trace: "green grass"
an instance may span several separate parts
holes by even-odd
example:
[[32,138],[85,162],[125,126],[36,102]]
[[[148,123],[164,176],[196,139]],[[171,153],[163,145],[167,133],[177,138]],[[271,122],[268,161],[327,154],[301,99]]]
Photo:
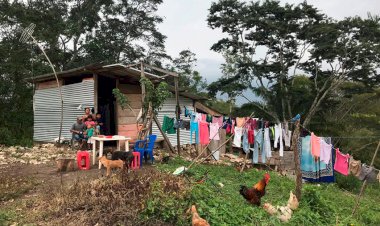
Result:
[[[174,204],[160,209],[162,216],[178,217],[183,220],[177,222],[176,225],[189,225],[190,217],[184,217],[184,213],[191,204],[196,204],[199,214],[204,218],[212,225],[380,225],[380,196],[378,184],[370,186],[361,200],[361,205],[356,217],[350,217],[357,195],[340,189],[336,184],[323,184],[319,186],[312,184],[304,184],[302,194],[302,198],[299,208],[294,212],[290,221],[286,224],[281,223],[276,217],[269,216],[262,208],[249,205],[239,193],[239,188],[241,184],[251,186],[260,180],[265,172],[253,169],[240,173],[232,167],[226,166],[204,165],[198,165],[189,170],[193,181],[200,178],[208,170],[210,179],[202,184],[197,184],[193,185],[186,200],[179,200]],[[285,205],[289,197],[289,192],[295,188],[294,182],[288,178],[280,176],[274,172],[270,172],[271,178],[266,190],[266,194],[262,199],[262,203],[269,202],[274,205]],[[170,173],[180,166],[188,166],[190,162],[186,162],[180,159],[176,159],[167,164],[160,164],[156,167],[162,171]],[[165,199],[161,199],[159,206],[165,206]],[[217,183],[224,183],[224,188],[218,188]],[[171,202],[174,200],[167,199]]]

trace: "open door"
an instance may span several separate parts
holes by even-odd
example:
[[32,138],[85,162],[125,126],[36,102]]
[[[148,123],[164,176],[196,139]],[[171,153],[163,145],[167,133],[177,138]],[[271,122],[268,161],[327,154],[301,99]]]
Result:
[[98,108],[98,112],[101,113],[105,123],[104,129],[105,128],[104,134],[107,135],[115,135],[116,133],[115,118],[116,118],[115,109],[116,101],[112,92],[113,89],[116,88],[116,81],[115,79],[104,76],[99,75],[98,78],[98,84],[97,88],[98,98],[97,106]]

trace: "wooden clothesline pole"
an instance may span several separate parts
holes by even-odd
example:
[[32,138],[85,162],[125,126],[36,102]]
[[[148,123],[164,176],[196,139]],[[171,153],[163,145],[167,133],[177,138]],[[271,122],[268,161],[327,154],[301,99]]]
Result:
[[[360,199],[365,189],[367,183],[367,179],[366,177],[363,183],[359,194],[358,195],[356,202],[356,204],[353,210],[352,215],[353,216],[356,212],[360,204]],[[379,140],[376,150],[374,154],[371,162],[370,167],[372,167],[374,163],[376,157],[380,146],[380,140]]]

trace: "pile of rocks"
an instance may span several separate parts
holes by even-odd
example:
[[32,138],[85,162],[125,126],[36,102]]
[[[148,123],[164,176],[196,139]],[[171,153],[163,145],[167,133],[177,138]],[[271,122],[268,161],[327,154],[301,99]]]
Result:
[[4,146],[0,146],[0,166],[14,163],[33,164],[45,164],[51,161],[61,157],[74,158],[76,153],[65,147],[57,147],[52,144],[40,144],[42,145],[37,145],[31,148],[18,146],[12,146],[8,147]]

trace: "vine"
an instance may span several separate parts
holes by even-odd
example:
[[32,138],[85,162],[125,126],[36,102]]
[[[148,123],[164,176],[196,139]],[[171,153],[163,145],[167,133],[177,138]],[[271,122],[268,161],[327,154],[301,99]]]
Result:
[[160,84],[156,87],[154,87],[153,83],[148,79],[144,77],[140,79],[140,83],[144,84],[146,93],[145,96],[143,108],[144,108],[144,112],[147,112],[149,107],[149,103],[151,103],[151,106],[154,113],[157,114],[157,113],[161,108],[166,99],[171,96],[171,92],[169,90],[169,85],[165,82],[160,82]]
[[127,97],[117,88],[114,88],[112,91],[113,94],[116,99],[116,100],[121,107],[123,111],[128,105],[129,107],[129,101]]

